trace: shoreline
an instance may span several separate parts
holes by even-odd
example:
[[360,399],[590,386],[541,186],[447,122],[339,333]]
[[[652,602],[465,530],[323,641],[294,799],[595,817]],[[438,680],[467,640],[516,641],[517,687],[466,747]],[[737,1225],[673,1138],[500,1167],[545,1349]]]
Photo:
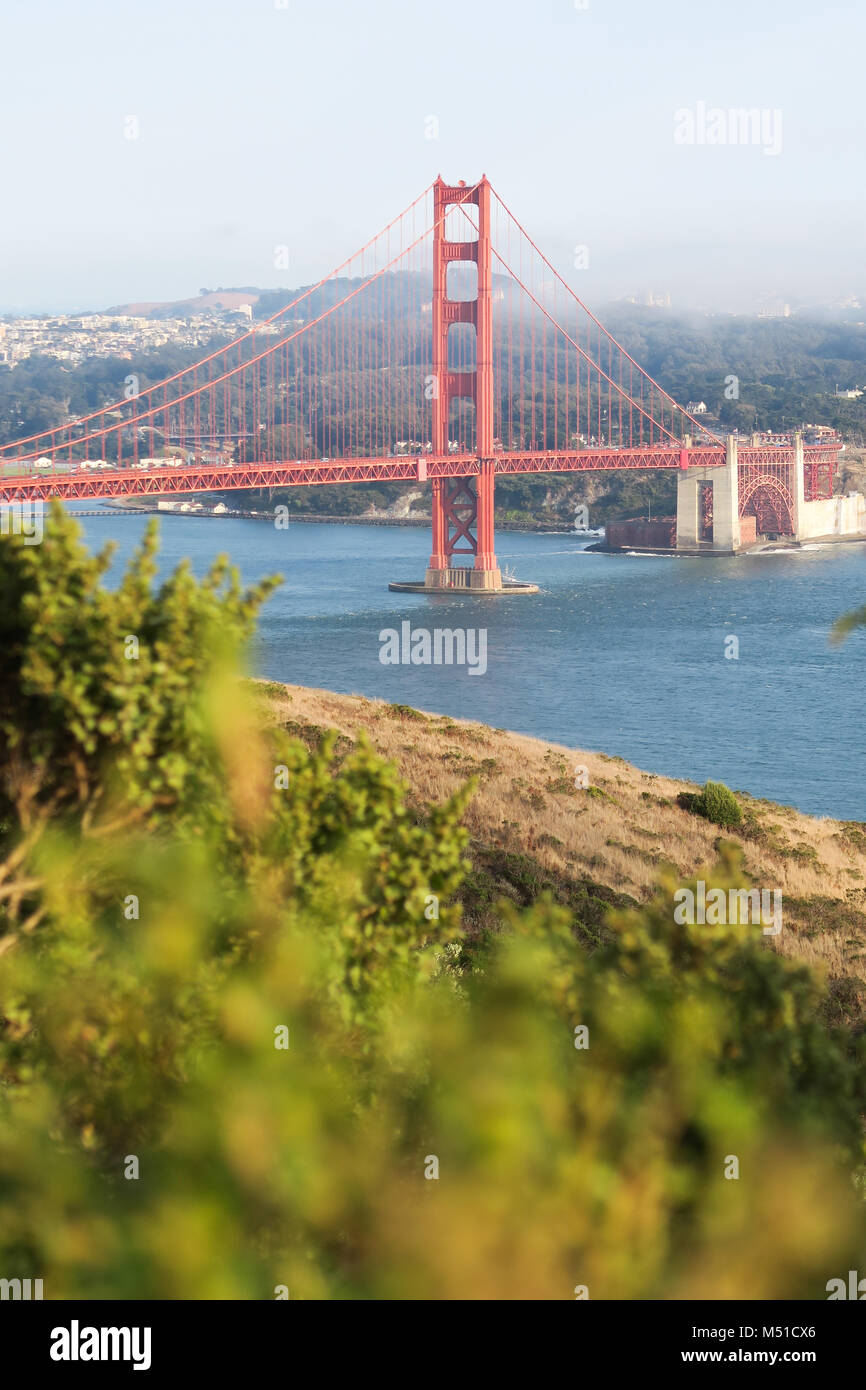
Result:
[[592,552],[610,555],[650,555],[680,558],[730,558],[743,555],[757,555],[789,551],[794,552],[832,545],[866,543],[866,533],[847,535],[832,534],[812,537],[803,540],[785,539],[761,541],[742,547],[735,551],[715,550],[711,548],[670,548],[642,546],[617,547],[609,546],[603,542],[591,545],[587,549]]
[[[827,535],[811,537],[802,541],[783,538],[773,541],[760,541],[733,552],[703,548],[679,548],[640,546],[617,547],[608,545],[605,539],[594,539],[586,548],[587,552],[615,556],[642,555],[681,558],[730,558],[734,555],[758,555],[789,550],[793,552],[818,546],[866,543],[866,533],[849,535]],[[218,519],[235,519],[273,523],[272,513],[227,509],[219,513],[212,509],[189,511],[162,510],[152,505],[130,505],[119,499],[115,501],[108,500],[92,508],[80,508],[70,511],[70,515],[93,518],[127,515]],[[430,528],[432,518],[415,515],[400,517],[303,513],[289,516],[288,524]],[[497,520],[496,525],[498,531],[571,536],[577,539],[587,539],[587,533],[575,531],[573,526],[553,520]]]
[[[673,548],[642,546],[616,547],[608,545],[605,539],[594,539],[586,548],[587,552],[614,556],[649,555],[682,558],[729,558],[733,555],[755,555],[789,550],[795,551],[814,546],[866,543],[866,533],[850,535],[822,535],[800,541],[784,538],[773,541],[760,541],[733,552],[714,550],[710,548]],[[273,513],[230,509],[220,512],[209,509],[190,511],[162,510],[153,505],[133,505],[118,499],[108,500],[92,508],[80,508],[70,514],[94,518],[121,515],[222,519],[235,519],[273,523]],[[303,513],[289,515],[288,524],[430,528],[432,521],[431,516],[379,516]],[[587,539],[587,533],[574,530],[573,525],[550,520],[527,519],[523,520],[497,520],[496,525],[498,531],[571,536],[577,539]]]
[[[218,519],[240,519],[273,523],[273,512],[259,512],[228,508],[222,512],[206,509],[191,511],[163,510],[153,505],[135,505],[119,500],[107,501],[92,509],[77,511],[77,515],[99,516],[115,514],[169,517],[176,516]],[[391,516],[343,515],[310,513],[289,514],[288,523],[375,526],[405,526],[430,529],[432,522],[431,515]],[[572,525],[549,520],[496,520],[497,530],[584,535],[580,532],[575,532]]]

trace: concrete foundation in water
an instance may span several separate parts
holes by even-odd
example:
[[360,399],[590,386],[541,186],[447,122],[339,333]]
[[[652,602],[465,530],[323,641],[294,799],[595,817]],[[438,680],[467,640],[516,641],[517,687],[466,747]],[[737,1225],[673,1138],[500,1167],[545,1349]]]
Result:
[[424,581],[394,581],[389,584],[390,591],[435,594],[447,594],[464,593],[482,596],[508,594],[535,594],[539,591],[537,585],[502,577],[500,568],[478,569],[467,566],[456,566],[444,568],[427,568]]

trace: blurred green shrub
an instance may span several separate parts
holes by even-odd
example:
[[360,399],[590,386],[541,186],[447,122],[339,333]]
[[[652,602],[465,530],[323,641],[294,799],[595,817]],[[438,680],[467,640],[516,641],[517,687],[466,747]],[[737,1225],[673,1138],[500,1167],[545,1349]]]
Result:
[[[451,902],[464,874],[466,791],[419,822],[394,771],[362,744],[335,766],[329,739],[314,753],[281,732],[263,732],[233,670],[266,588],[244,595],[224,567],[198,586],[185,570],[152,594],[153,539],[117,591],[104,591],[69,522],[55,516],[41,548],[0,540],[0,572],[9,601],[1,622],[17,644],[0,686],[3,824],[0,868],[0,1276],[44,1278],[46,1297],[273,1298],[283,1288],[294,1298],[567,1298],[584,1285],[592,1298],[824,1297],[825,1284],[862,1255],[864,1223],[853,1180],[862,1162],[863,1065],[859,1044],[816,1023],[820,984],[763,946],[759,928],[678,926],[670,878],[646,908],[613,916],[614,943],[589,954],[577,944],[569,914],[547,902],[508,916],[504,931],[477,944],[464,940]],[[711,877],[725,889],[743,878],[732,850]],[[121,666],[127,636],[139,635],[137,678]]]

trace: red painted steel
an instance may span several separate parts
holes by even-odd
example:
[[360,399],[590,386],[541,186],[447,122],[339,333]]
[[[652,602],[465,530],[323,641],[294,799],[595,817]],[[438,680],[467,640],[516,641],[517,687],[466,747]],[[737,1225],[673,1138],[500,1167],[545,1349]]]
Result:
[[447,569],[446,543],[447,525],[443,494],[446,481],[440,477],[432,479],[431,492],[432,539],[432,550],[429,565],[431,569]]
[[478,549],[475,531],[478,520],[478,499],[471,478],[461,477],[455,480],[446,480],[443,489],[443,508],[445,524],[445,554],[449,566],[455,555],[477,555]]
[[[433,533],[430,569],[450,568],[456,555],[473,555],[475,569],[490,570],[497,568],[494,550],[494,473],[490,462],[494,452],[494,401],[490,185],[485,177],[470,189],[464,184],[449,186],[439,177],[434,184],[433,277],[432,317],[433,369],[432,452],[447,457],[453,401],[471,400],[475,411],[475,451],[478,468],[467,469],[458,486],[434,489],[432,501]],[[449,331],[453,324],[471,325],[475,335],[475,370],[453,370],[449,360]],[[447,293],[448,266],[456,262],[474,262],[477,268],[477,291],[475,299],[452,300]],[[446,236],[448,210],[473,205],[478,211],[477,240],[456,240]]]
[[[496,475],[714,467],[724,464],[725,448],[653,381],[578,298],[493,191],[488,180],[449,186],[440,178],[343,266],[234,340],[174,375],[64,425],[0,448],[0,500],[97,499],[384,481],[431,481],[433,511],[431,569],[448,568],[456,555],[471,556],[476,570],[495,570],[494,493]],[[739,445],[740,508],[773,502],[790,516],[793,449]],[[805,499],[832,495],[839,445],[805,448]],[[478,276],[475,298],[449,296],[449,267],[458,273],[474,264]],[[449,358],[449,332],[472,337]],[[448,234],[454,220],[472,238],[458,241]],[[164,458],[176,450],[177,467]]]
[[[0,501],[48,499],[53,496],[68,500],[188,494],[205,492],[382,481],[418,481],[419,459],[381,457],[310,463],[265,461],[250,464],[138,469],[124,468],[101,473],[31,473],[0,478]],[[495,474],[559,473],[621,470],[680,469],[680,450],[658,448],[622,451],[592,450],[566,453],[546,452],[513,454],[497,453],[491,462]],[[478,459],[468,455],[449,455],[443,458],[428,457],[422,461],[436,492],[445,479],[475,477],[481,469]],[[794,451],[763,449],[760,463],[743,462],[750,451],[744,448],[740,455],[741,478],[752,468],[751,477],[772,477],[773,468],[789,467]],[[694,448],[689,450],[689,467],[719,467],[725,456],[716,449]],[[826,458],[827,450],[822,448],[815,464],[828,472],[835,464]],[[807,467],[813,463],[808,448],[805,453]],[[772,455],[785,455],[785,459],[775,461]]]
[[704,541],[712,541],[713,537],[714,502],[714,489],[712,484],[707,481],[698,483],[700,503],[700,525],[699,540]]

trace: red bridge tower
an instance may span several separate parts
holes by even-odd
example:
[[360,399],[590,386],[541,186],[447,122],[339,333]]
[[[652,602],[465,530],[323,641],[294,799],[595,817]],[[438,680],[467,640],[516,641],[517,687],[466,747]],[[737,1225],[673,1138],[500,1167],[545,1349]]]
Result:
[[[432,550],[424,588],[501,592],[503,585],[494,547],[494,410],[490,183],[485,177],[473,187],[446,185],[440,176],[434,186],[433,276],[432,326],[433,351],[432,455],[448,457],[451,401],[469,398],[475,405],[477,473],[453,478],[439,478],[432,480]],[[476,338],[476,371],[449,370],[448,341],[450,326],[458,323],[474,325]],[[474,261],[477,266],[477,298],[469,301],[449,299],[447,291],[448,265],[460,261]],[[449,207],[472,204],[478,208],[478,238],[473,241],[449,241],[445,225]],[[475,557],[469,564],[455,563],[455,557],[465,555]]]

